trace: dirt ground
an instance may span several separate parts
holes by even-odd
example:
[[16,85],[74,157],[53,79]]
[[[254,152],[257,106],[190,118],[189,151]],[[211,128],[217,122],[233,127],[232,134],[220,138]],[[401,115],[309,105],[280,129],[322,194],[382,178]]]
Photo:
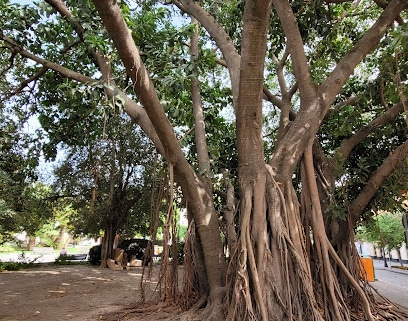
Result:
[[[154,265],[152,276],[145,291],[146,299],[149,303],[142,309],[135,308],[141,297],[140,283],[142,272],[142,267],[133,267],[129,270],[115,271],[87,265],[75,265],[59,266],[51,264],[18,271],[0,272],[0,320],[9,321],[57,321],[61,320],[84,321],[120,321],[124,320],[133,321],[155,321],[163,319],[175,320],[180,318],[183,312],[176,307],[161,307],[151,303],[157,296],[156,286],[158,281],[159,265]],[[190,315],[183,320],[197,320],[197,315]],[[182,279],[181,274],[178,279]]]
[[[116,271],[85,265],[73,265],[61,266],[49,265],[20,271],[0,272],[0,320],[15,321],[33,320],[37,321],[48,320],[46,321],[67,320],[83,321],[90,320],[106,320],[112,318],[112,312],[119,311],[141,300],[140,281],[142,268],[137,267],[130,270]],[[158,278],[152,277],[146,299],[152,298],[155,294],[155,287]],[[155,268],[153,275],[157,275],[158,267]],[[139,319],[132,316],[131,321]]]

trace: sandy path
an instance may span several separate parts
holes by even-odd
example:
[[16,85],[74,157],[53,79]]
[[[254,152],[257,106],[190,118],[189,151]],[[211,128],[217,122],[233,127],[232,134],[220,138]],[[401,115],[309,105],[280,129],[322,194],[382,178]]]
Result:
[[[49,265],[26,270],[0,273],[0,320],[14,321],[33,320],[53,320],[74,320],[78,321],[93,320],[103,320],[105,313],[117,310],[138,301],[140,297],[140,279],[142,268],[132,268],[131,270],[117,271],[84,265],[62,266]],[[157,279],[152,278],[152,289]]]

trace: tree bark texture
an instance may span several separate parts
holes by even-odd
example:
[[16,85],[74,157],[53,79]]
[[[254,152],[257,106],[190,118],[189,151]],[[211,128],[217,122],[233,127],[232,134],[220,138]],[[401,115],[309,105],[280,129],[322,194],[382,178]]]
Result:
[[101,249],[101,262],[100,267],[103,268],[107,268],[107,260],[113,258],[113,245],[115,237],[116,231],[114,228],[112,223],[106,222],[104,231],[104,235],[102,240]]
[[182,189],[195,220],[202,245],[210,291],[209,295],[213,298],[214,305],[221,302],[223,297],[220,290],[224,285],[223,273],[225,269],[225,262],[223,258],[221,239],[219,235],[218,218],[214,208],[211,190],[206,182],[196,175],[186,160],[174,133],[173,128],[164,112],[145,67],[141,59],[132,37],[121,14],[120,8],[114,0],[106,0],[102,1],[93,1],[125,67],[128,75],[132,79],[135,92],[143,105],[150,119],[154,119],[153,125],[163,147],[163,156],[173,166],[176,180]]

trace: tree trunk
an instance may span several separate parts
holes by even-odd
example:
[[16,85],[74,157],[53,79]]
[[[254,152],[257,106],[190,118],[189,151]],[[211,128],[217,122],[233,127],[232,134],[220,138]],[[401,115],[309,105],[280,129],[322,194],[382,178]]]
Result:
[[388,267],[387,260],[385,254],[386,256],[385,252],[385,248],[383,246],[381,249],[382,258],[384,263],[384,267]]
[[[310,271],[306,264],[305,250],[302,246],[302,231],[300,227],[299,214],[296,197],[291,182],[291,174],[280,176],[280,181],[276,183],[274,169],[265,164],[263,151],[262,126],[263,65],[270,7],[270,3],[263,1],[254,1],[245,5],[241,61],[241,74],[237,115],[237,134],[239,166],[240,210],[240,233],[236,253],[232,261],[235,271],[229,280],[230,290],[228,320],[245,320],[253,318],[259,320],[291,320],[293,313],[298,320],[320,320],[314,299]],[[308,316],[302,314],[306,310],[310,311]]]
[[58,240],[58,244],[57,247],[58,249],[62,249],[65,245],[66,241],[67,242],[65,234],[67,230],[67,226],[66,225],[62,225],[60,228]]
[[104,237],[102,238],[101,251],[101,262],[100,267],[103,268],[107,268],[107,260],[113,258],[113,247],[116,231],[114,228],[112,223],[107,223],[105,228],[104,231]]
[[403,267],[402,257],[401,256],[401,252],[399,247],[394,247],[394,248],[397,253],[397,257],[399,261],[401,267]]
[[27,247],[28,245],[28,250],[31,251],[34,249],[36,241],[36,237],[34,236],[29,236],[28,234],[27,239],[28,237],[28,242]]

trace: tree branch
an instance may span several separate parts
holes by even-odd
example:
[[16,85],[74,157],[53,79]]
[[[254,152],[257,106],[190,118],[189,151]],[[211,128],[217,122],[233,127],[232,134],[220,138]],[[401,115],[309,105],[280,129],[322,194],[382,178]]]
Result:
[[[59,14],[69,22],[75,31],[76,31],[81,42],[84,42],[84,34],[85,30],[80,23],[75,19],[74,19],[72,14],[66,6],[61,0],[45,0],[48,4],[54,8]],[[93,48],[89,46],[85,46],[94,59],[95,63],[100,70],[103,76],[103,78],[106,82],[110,83],[112,78],[110,66],[107,62],[107,58],[106,58]],[[63,51],[68,49],[64,47]],[[71,44],[69,47],[73,46]]]
[[346,55],[343,58],[327,78],[320,86],[320,94],[325,108],[324,108],[322,116],[323,117],[338,93],[354,71],[354,69],[370,51],[376,47],[388,29],[399,14],[408,4],[408,0],[392,0],[388,5],[374,24]]
[[[159,152],[163,152],[163,147],[159,138],[158,137],[153,125],[144,108],[131,99],[122,91],[117,87],[105,87],[105,91],[110,99],[119,96],[124,100],[124,110],[142,129],[152,141]],[[86,85],[90,85],[100,83],[100,81],[74,71],[60,65],[39,57],[23,49],[12,40],[0,32],[0,38],[4,41],[18,53],[22,56],[38,63],[47,68],[55,71],[66,77],[77,81]]]
[[194,17],[191,17],[191,22],[194,27],[194,32],[190,39],[191,43],[190,47],[191,53],[191,62],[194,67],[191,79],[191,94],[194,117],[195,139],[197,151],[198,168],[201,175],[210,179],[211,174],[211,170],[208,146],[206,139],[205,119],[200,89],[200,85],[198,69],[195,66],[199,57],[199,31],[197,21]]
[[173,166],[178,178],[178,182],[181,186],[184,194],[189,201],[189,205],[194,213],[196,222],[200,224],[206,224],[201,216],[203,208],[197,186],[197,184],[203,183],[197,176],[187,161],[177,139],[172,126],[167,117],[155,91],[154,86],[140,57],[138,49],[135,44],[131,34],[122,16],[121,10],[115,0],[94,0],[94,3],[105,26],[117,50],[118,54],[124,65],[128,75],[131,79],[133,83],[133,88],[145,109],[163,146],[161,153],[168,162]]
[[404,111],[403,103],[400,103],[395,106],[389,109],[383,114],[372,121],[366,126],[357,132],[349,138],[342,141],[340,146],[336,153],[336,154],[340,156],[340,159],[346,160],[353,149],[358,144],[363,140],[377,128],[381,126],[386,124],[393,119],[398,115]]
[[105,1],[93,1],[96,7],[126,69],[128,75],[132,80],[134,89],[151,120],[154,120],[154,126],[163,144],[166,158],[172,163],[177,162],[178,158],[183,158],[182,152],[178,144],[172,127],[166,116],[155,91],[154,86],[142,61],[131,34],[122,16],[121,11],[115,0],[107,0]]
[[279,85],[281,89],[282,97],[282,101],[280,121],[280,131],[284,130],[291,120],[292,120],[296,117],[296,113],[293,109],[291,105],[291,101],[292,97],[295,91],[291,90],[295,87],[297,88],[297,84],[289,90],[286,85],[286,80],[284,75],[284,71],[285,63],[289,56],[289,52],[286,48],[282,58],[279,60],[275,57],[277,64],[278,62],[277,70],[277,74]]
[[39,57],[25,50],[14,42],[13,40],[5,35],[0,31],[0,39],[9,45],[14,51],[18,53],[22,56],[38,63],[43,66],[58,72],[66,77],[77,81],[83,83],[94,83],[98,81],[84,75],[71,70],[60,65]]
[[222,26],[205,10],[198,4],[200,3],[190,0],[173,0],[172,2],[181,10],[192,16],[204,27],[211,37],[216,43],[223,55],[230,75],[234,107],[236,108],[239,92],[240,57],[231,39]]
[[[290,5],[289,1],[273,0],[273,5],[278,15],[287,40],[287,50],[291,57],[294,72],[297,82],[299,90],[300,98],[306,100],[314,96],[315,90],[309,68],[306,55],[304,50],[304,46],[300,32],[294,15]],[[307,107],[307,104],[303,105]]]
[[408,139],[405,142],[392,152],[390,154],[383,162],[382,164],[372,176],[364,187],[360,194],[356,198],[350,205],[348,209],[349,213],[351,217],[351,222],[354,226],[363,212],[367,205],[378,189],[398,166],[408,157]]
[[[384,9],[387,7],[388,3],[382,0],[373,0],[378,6]],[[400,15],[399,14],[395,20],[398,24],[403,25],[404,23],[404,22]]]
[[19,86],[17,87],[11,92],[6,95],[7,98],[9,98],[13,96],[22,92],[24,88],[28,86],[31,82],[36,81],[43,75],[45,74],[48,69],[48,68],[43,66],[33,75],[27,79],[21,82]]

